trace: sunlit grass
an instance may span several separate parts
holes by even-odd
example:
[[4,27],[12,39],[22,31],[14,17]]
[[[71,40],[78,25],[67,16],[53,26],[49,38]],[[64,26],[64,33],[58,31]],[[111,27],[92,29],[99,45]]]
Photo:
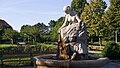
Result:
[[41,43],[36,44],[39,46],[49,47],[53,48],[51,47],[56,47],[58,45],[51,44]]
[[[5,60],[7,60],[7,61],[9,60],[9,61],[11,61],[11,60],[19,60],[17,62],[4,62],[4,64],[5,66],[21,66],[21,65],[30,65],[30,63],[32,60],[30,57],[23,57],[22,59],[21,57],[12,58],[12,57],[10,58],[8,57],[8,58],[6,57]],[[28,60],[28,61],[22,61],[22,60]],[[1,61],[0,61],[0,65],[1,65]],[[4,59],[4,58],[3,59]],[[21,61],[20,60],[21,60]]]
[[18,45],[14,44],[0,44],[0,48],[12,47],[16,47]]
[[[110,43],[114,41],[102,41],[102,45],[108,45],[106,44]],[[99,45],[99,42],[95,42],[91,44]],[[118,42],[116,43],[120,45],[120,42]]]

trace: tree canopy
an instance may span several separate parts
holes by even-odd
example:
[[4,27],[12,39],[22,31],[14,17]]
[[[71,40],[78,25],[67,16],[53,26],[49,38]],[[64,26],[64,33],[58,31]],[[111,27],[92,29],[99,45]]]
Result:
[[[105,1],[103,0],[89,0],[89,2],[88,4],[86,0],[72,0],[71,5],[70,4],[71,9],[77,12],[80,17],[81,20],[85,23],[87,27],[88,37],[92,37],[90,38],[97,37],[101,37],[105,40],[114,40],[115,34],[116,31],[118,35],[120,38],[120,0],[110,0],[110,5],[108,9],[106,10],[107,5]],[[24,25],[21,27],[20,34],[21,39],[26,42],[32,41],[33,42],[40,42],[53,41],[57,41],[58,39],[58,29],[60,28],[64,21],[64,17],[60,17],[59,19],[55,21],[56,20],[50,20],[50,21],[47,26],[43,23],[38,22],[37,24],[33,25]],[[12,39],[13,41],[18,38],[19,32],[18,33],[15,29],[14,31],[11,26],[8,26],[9,24],[2,20],[2,22],[7,23],[3,25],[3,23],[1,24],[0,22],[0,42],[2,38],[3,39],[7,39],[10,40]],[[119,40],[120,42],[120,39]]]
[[14,41],[15,42],[19,35],[19,33],[15,30],[8,28],[9,29],[5,29],[5,31],[3,35],[3,39],[10,40],[11,40],[12,45]]
[[86,0],[72,0],[71,5],[71,9],[77,12],[79,16],[80,16],[84,9],[86,3],[87,4]]
[[102,17],[104,14],[104,12],[107,6],[105,2],[106,1],[100,0],[90,0],[89,4],[86,4],[83,12],[81,15],[81,17],[82,21],[86,23],[87,26],[88,36],[99,36],[103,35],[104,28],[105,24],[105,22],[103,22]]
[[39,29],[33,26],[27,25],[23,25],[21,28],[20,33],[21,31],[22,36],[24,36],[28,38],[28,42],[30,39],[34,39],[32,41],[34,42],[36,40],[36,36],[39,32]]
[[58,30],[62,25],[64,21],[64,17],[60,17],[56,22],[56,24],[51,31],[50,36],[51,41],[57,41],[58,39]]
[[110,5],[108,9],[103,17],[104,20],[107,26],[107,32],[108,32],[110,33],[106,33],[108,39],[111,40],[111,39],[114,40],[114,35],[115,31],[119,32],[117,33],[120,34],[120,0],[110,0]]

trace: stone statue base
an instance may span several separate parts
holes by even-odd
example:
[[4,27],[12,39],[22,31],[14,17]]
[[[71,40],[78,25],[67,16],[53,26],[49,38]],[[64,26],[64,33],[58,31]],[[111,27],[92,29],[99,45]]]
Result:
[[62,60],[58,59],[58,56],[57,58],[55,54],[49,54],[47,55],[43,55],[34,57],[35,61],[34,62],[35,66],[34,64],[35,68],[111,68],[109,67],[111,62],[110,61],[108,58],[99,58],[95,59],[97,58],[92,58],[91,60],[91,58],[87,60],[70,60],[72,61],[66,60]]

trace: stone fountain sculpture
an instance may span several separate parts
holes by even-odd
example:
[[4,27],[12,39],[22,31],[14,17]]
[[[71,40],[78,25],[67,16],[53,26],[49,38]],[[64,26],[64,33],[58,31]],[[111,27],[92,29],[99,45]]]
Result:
[[69,6],[65,6],[63,9],[66,14],[65,18],[65,22],[63,24],[59,29],[58,32],[60,35],[60,37],[58,43],[58,50],[57,55],[54,54],[42,55],[34,57],[35,60],[34,63],[35,68],[109,68],[109,66],[110,62],[108,58],[99,58],[93,59],[95,58],[90,58],[88,55],[87,42],[86,27],[84,23],[78,18],[80,17],[78,17],[76,12],[71,10]]
[[84,23],[81,21],[77,15],[78,14],[74,11],[70,10],[70,7],[69,6],[65,6],[63,9],[63,10],[66,14],[64,23],[63,24],[59,29],[58,31],[60,34],[60,39],[58,43],[58,57],[64,59],[71,59],[69,60],[78,59],[87,59],[88,57],[87,41],[86,27]]

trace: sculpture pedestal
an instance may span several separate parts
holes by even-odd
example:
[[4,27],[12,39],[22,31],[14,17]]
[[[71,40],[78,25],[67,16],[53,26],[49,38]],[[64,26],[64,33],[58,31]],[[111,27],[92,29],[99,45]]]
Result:
[[73,61],[65,60],[59,60],[56,56],[55,54],[50,54],[46,55],[43,55],[34,57],[35,61],[34,60],[35,68],[109,68],[110,60],[107,58],[100,58],[92,60],[71,60]]

